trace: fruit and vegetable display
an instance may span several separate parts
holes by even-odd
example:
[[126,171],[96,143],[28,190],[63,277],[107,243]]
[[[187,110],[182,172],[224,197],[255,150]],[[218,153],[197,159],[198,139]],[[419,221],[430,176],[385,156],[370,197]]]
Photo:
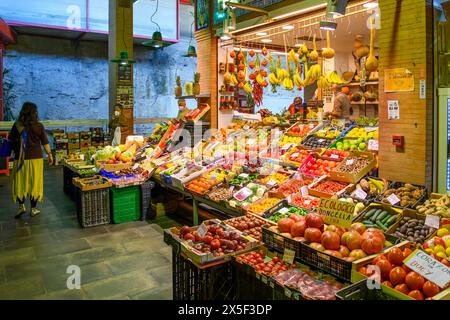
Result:
[[204,194],[216,183],[204,177],[198,177],[200,178],[196,178],[185,185],[185,189],[186,188],[191,191],[198,194]]
[[199,228],[195,230],[188,226],[183,226],[179,231],[179,235],[180,239],[186,240],[190,247],[194,249],[198,254],[207,253],[211,253],[214,257],[218,257],[252,248],[253,243],[242,237],[241,233],[218,223],[212,222],[214,223],[208,224],[204,223],[201,227],[206,229],[204,236],[200,235]]
[[367,145],[363,138],[360,138],[356,139],[345,139],[336,143],[336,148],[337,150],[354,151],[366,151],[367,147]]
[[227,186],[216,186],[211,189],[207,194],[208,198],[216,202],[220,202],[229,200],[232,196],[233,194],[229,187]]
[[303,137],[301,136],[296,136],[284,135],[282,140],[280,141],[279,146],[283,146],[289,144],[294,145],[298,145],[303,139]]
[[305,216],[308,212],[308,211],[302,208],[291,206],[287,207],[284,207],[276,211],[272,214],[268,215],[268,214],[264,215],[265,219],[271,221],[275,223],[278,223],[280,219],[292,217],[290,216],[294,214],[296,214],[294,215]]
[[379,229],[385,232],[392,226],[396,223],[400,216],[398,213],[390,212],[381,208],[372,208],[368,207],[370,208],[364,213],[362,215],[359,219],[366,227]]
[[249,205],[257,201],[262,198],[267,191],[267,189],[265,186],[255,183],[249,183],[248,185],[240,190],[233,194],[233,198],[228,201],[229,206],[233,208],[241,208],[245,206]]
[[439,228],[436,233],[434,237],[426,241],[422,246],[426,253],[427,253],[437,260],[439,261],[448,267],[450,267],[450,230],[446,228]]
[[[402,207],[411,207],[415,204],[422,198],[425,193],[425,188],[412,185],[413,184],[406,183],[397,187],[392,185],[385,191],[384,191],[380,197],[381,203],[390,203],[394,205],[398,205]],[[390,202],[389,199],[394,194],[396,198]]]
[[351,193],[353,197],[358,197],[356,191],[358,188],[364,191],[367,195],[366,199],[369,198],[375,198],[377,197],[384,192],[389,184],[388,180],[382,179],[377,179],[369,177],[365,178],[362,178],[356,185],[355,191]]
[[266,176],[259,179],[259,183],[261,183],[269,186],[272,187],[280,185],[289,179],[292,173],[279,171]]
[[374,127],[378,126],[379,119],[377,118],[364,117],[360,117],[355,121],[357,125],[361,126]]
[[333,127],[325,127],[325,128],[320,130],[315,133],[315,136],[319,138],[331,139],[335,139],[339,136],[340,136],[342,132],[338,129]]
[[285,182],[272,191],[272,192],[282,198],[286,198],[290,195],[295,194],[299,192],[301,192],[301,188],[306,185],[306,186],[313,182],[313,178],[308,178],[305,177],[301,178],[294,178]]
[[[434,283],[426,279],[416,272],[408,268],[402,261],[411,254],[412,250],[408,245],[405,248],[393,247],[384,254],[381,254],[374,258],[371,264],[361,267],[358,271],[365,276],[370,277],[379,270],[378,275],[379,277],[382,284],[406,295],[416,300],[429,300],[441,292],[441,289]],[[378,277],[373,277],[377,279]]]
[[292,147],[290,151],[283,156],[283,159],[285,159],[299,166],[303,163],[310,154],[312,152],[309,150],[307,150],[302,147]]
[[316,126],[315,124],[296,124],[287,132],[287,136],[288,135],[303,137],[309,134]]
[[307,158],[301,167],[301,171],[303,174],[316,176],[320,176],[327,175],[337,166],[338,166],[339,162],[338,160],[325,160],[315,156],[311,155],[311,156]]
[[423,244],[427,238],[431,236],[436,230],[436,229],[429,227],[425,225],[425,219],[416,219],[408,216],[404,216],[400,221],[396,229],[393,233],[393,235],[401,239],[407,240],[416,243]]
[[276,256],[272,257],[273,258],[268,257],[264,251],[260,250],[261,251],[254,251],[241,255],[236,258],[236,262],[246,264],[254,268],[256,272],[262,275],[269,276],[275,276],[281,272],[296,267],[296,264],[289,264],[283,261],[280,257]]
[[297,268],[280,272],[279,274],[274,276],[274,280],[279,284],[290,289],[300,292],[303,299],[314,300],[336,300],[336,292],[342,289],[345,286],[332,277],[328,276],[318,275],[317,273],[310,270],[304,271]]
[[323,158],[327,158],[338,161],[342,161],[351,154],[350,153],[350,152],[342,150],[334,149],[328,149],[324,151],[322,155]]
[[248,211],[262,216],[264,212],[276,205],[276,204],[280,202],[281,199],[277,198],[268,198],[260,200],[256,203],[250,205],[245,208]]
[[347,183],[334,181],[326,179],[325,179],[318,181],[309,187],[310,193],[313,191],[319,192],[323,194],[329,195],[330,197],[334,195],[339,193],[348,187],[350,185]]
[[337,166],[336,167],[333,171],[340,173],[357,174],[366,168],[371,163],[371,159],[369,159],[365,157],[360,157],[351,155],[348,157]]
[[223,221],[228,225],[246,234],[259,241],[262,241],[262,227],[266,222],[250,214],[247,214],[244,216],[230,219]]
[[320,199],[315,197],[309,196],[304,196],[300,193],[298,193],[292,195],[290,204],[291,204],[298,207],[303,208],[307,210],[313,210],[317,208],[320,204]]
[[[356,217],[360,212],[366,208],[365,204],[363,202],[359,202],[359,200],[351,197],[347,197],[344,193],[338,200],[354,204],[355,206],[355,208],[353,214]],[[334,198],[333,196],[332,198]]]
[[443,217],[450,218],[450,197],[447,195],[441,195],[435,194],[433,198],[427,200],[421,205],[417,205],[416,210],[421,214],[427,215],[429,214]]
[[312,149],[323,148],[327,148],[332,144],[334,140],[332,139],[322,138],[311,135],[307,137],[301,142],[301,145],[307,148]]
[[245,184],[256,180],[258,176],[257,174],[249,174],[243,173],[245,174],[241,174],[229,181],[229,184],[233,186],[241,186],[245,185]]

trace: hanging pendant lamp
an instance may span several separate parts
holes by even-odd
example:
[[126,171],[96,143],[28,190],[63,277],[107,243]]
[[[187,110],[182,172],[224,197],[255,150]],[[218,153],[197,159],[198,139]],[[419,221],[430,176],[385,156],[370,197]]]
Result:
[[153,33],[152,38],[151,40],[146,41],[142,43],[142,45],[153,48],[154,49],[158,49],[162,48],[167,45],[167,43],[163,41],[162,35],[159,24],[154,21],[153,20],[154,15],[155,16],[158,11],[159,4],[159,0],[156,0],[156,8],[150,19],[152,23],[156,25],[158,30]]
[[183,56],[187,57],[191,57],[192,58],[197,57],[197,55],[196,48],[191,44],[193,39],[193,30],[194,20],[191,25],[191,27],[190,40],[188,45],[187,54]]
[[129,59],[128,51],[122,51],[120,52],[120,56],[119,58],[115,58],[110,61],[114,63],[118,63],[121,65],[125,65],[134,64],[135,62],[135,60],[133,60]]

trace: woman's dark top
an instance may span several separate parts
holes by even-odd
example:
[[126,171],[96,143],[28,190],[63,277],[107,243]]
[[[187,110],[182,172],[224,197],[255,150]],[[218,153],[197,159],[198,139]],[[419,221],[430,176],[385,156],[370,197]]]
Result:
[[[25,160],[36,159],[42,159],[43,157],[41,145],[45,145],[49,143],[45,128],[43,124],[39,122],[35,122],[37,123],[32,124],[30,130],[26,130],[28,138],[27,145],[27,150],[25,154]],[[19,160],[20,142],[20,136],[19,131],[17,127],[16,122],[13,126],[9,135],[9,139],[13,141],[13,148],[15,156],[15,160]]]

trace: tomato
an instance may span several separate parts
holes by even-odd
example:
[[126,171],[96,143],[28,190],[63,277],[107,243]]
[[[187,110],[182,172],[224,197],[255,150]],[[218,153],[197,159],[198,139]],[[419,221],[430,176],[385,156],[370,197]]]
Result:
[[422,289],[423,292],[426,297],[432,297],[436,295],[440,292],[440,288],[434,283],[430,281],[426,281],[423,286]]
[[406,258],[412,253],[412,250],[409,248],[405,248],[403,251],[403,257]]
[[405,282],[410,290],[417,290],[422,289],[423,286],[425,282],[425,280],[422,276],[417,273],[413,271],[412,271],[408,273],[405,278]]
[[264,272],[269,273],[273,270],[272,269],[268,267],[265,267],[263,270]]
[[395,267],[390,271],[389,278],[390,282],[395,286],[404,282],[406,276],[406,272],[400,267]]
[[382,285],[384,285],[388,287],[393,288],[393,286],[390,281],[384,281],[383,280]]
[[362,267],[357,271],[360,273],[364,275],[368,274],[367,273],[367,268],[366,267]]
[[409,292],[408,296],[409,296],[415,299],[416,300],[424,300],[424,297],[422,293],[420,293],[422,292],[418,290],[414,290],[410,292]]
[[398,291],[407,295],[408,295],[409,291],[409,290],[406,284],[402,283],[403,284],[399,284],[394,287],[394,289]]
[[212,250],[220,248],[220,241],[217,239],[215,239],[211,241],[211,249],[214,249]]
[[389,275],[392,269],[392,267],[391,263],[387,260],[381,259],[376,264],[376,266],[380,269],[382,280],[386,280],[389,279]]
[[388,251],[387,256],[388,259],[393,265],[398,266],[402,265],[404,259],[403,254],[403,253],[399,248],[395,247],[393,247]]
[[280,257],[276,256],[272,258],[272,262],[277,263],[281,260],[278,258]]
[[378,261],[383,260],[387,260],[386,256],[383,254],[381,254],[379,255],[373,259],[373,263],[376,264],[377,264]]

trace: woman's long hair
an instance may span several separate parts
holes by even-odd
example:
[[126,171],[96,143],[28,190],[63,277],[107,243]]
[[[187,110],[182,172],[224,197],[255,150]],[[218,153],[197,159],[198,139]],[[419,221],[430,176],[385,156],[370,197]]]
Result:
[[36,104],[29,102],[25,102],[22,107],[19,117],[19,123],[24,126],[28,132],[31,127],[31,126],[39,121],[38,112]]

